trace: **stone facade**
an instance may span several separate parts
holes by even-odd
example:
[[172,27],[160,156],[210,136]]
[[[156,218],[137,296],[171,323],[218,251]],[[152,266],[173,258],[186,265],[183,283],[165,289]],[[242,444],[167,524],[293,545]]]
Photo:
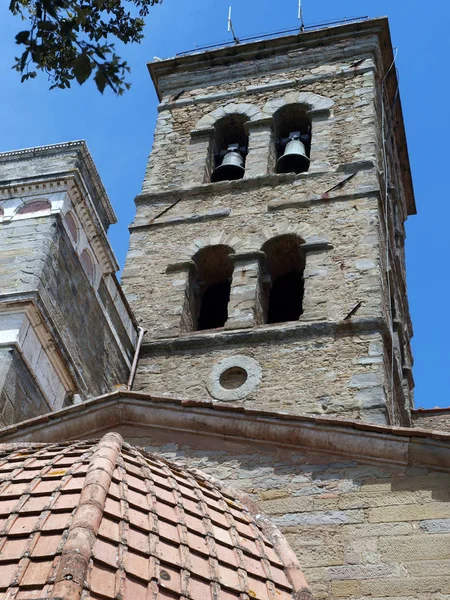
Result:
[[0,396],[1,400],[1,424],[6,425],[60,408],[78,397],[87,398],[109,391],[114,385],[127,383],[136,337],[136,325],[114,275],[118,267],[106,238],[107,227],[116,218],[83,142],[26,151],[0,154],[0,346],[2,353]]
[[135,437],[133,431],[127,430],[127,438],[151,451],[158,451],[184,465],[199,468],[246,493],[257,502],[260,509],[285,535],[299,560],[315,599],[352,598],[422,598],[428,600],[448,597],[450,590],[450,475],[426,469],[367,465],[349,459],[266,447],[233,442],[229,439],[213,446],[211,440],[187,438],[173,442],[173,438],[156,436],[151,440]]
[[[334,29],[323,44],[323,31],[312,32],[301,38],[284,38],[191,55],[149,65],[161,100],[154,143],[141,193],[136,199],[137,213],[131,228],[131,242],[123,277],[124,289],[141,324],[148,330],[139,365],[135,388],[193,398],[209,398],[208,380],[216,361],[243,354],[260,362],[262,382],[238,402],[267,409],[281,408],[298,413],[341,414],[378,423],[410,424],[413,382],[411,371],[412,359],[409,342],[412,332],[406,296],[404,249],[404,219],[416,210],[405,159],[400,105],[393,105],[394,74],[383,80],[392,58],[391,49],[384,46],[388,32],[386,23],[381,20]],[[267,244],[283,238],[298,241],[303,258],[303,311],[297,322],[266,324],[269,288]],[[200,255],[217,246],[225,248],[233,269],[227,319],[222,329],[195,332]],[[312,127],[309,172],[297,175],[275,173],[275,138],[278,115],[287,107],[302,107]],[[220,122],[238,118],[244,120],[248,143],[244,178],[237,181],[209,183]],[[399,122],[395,135],[386,129],[391,122]],[[215,265],[217,272],[224,268],[223,263]]]
[[436,408],[434,409],[418,409],[412,411],[412,417],[414,426],[420,428],[438,430],[448,432],[450,432],[450,408]]
[[373,425],[324,417],[298,417],[284,413],[264,412],[208,403],[171,400],[134,392],[120,392],[63,410],[49,419],[45,417],[0,432],[0,442],[28,443],[101,437],[106,431],[117,431],[130,443],[176,462],[181,473],[184,467],[200,469],[232,489],[241,491],[253,503],[255,514],[263,515],[282,531],[296,554],[314,598],[392,599],[447,600],[450,593],[450,438],[448,434],[415,429]]
[[[154,145],[137,208],[124,275],[124,288],[142,326],[148,330],[140,352],[134,389],[123,385],[130,371],[137,329],[114,275],[117,266],[104,235],[114,216],[83,143],[0,155],[0,426],[0,453],[4,498],[0,549],[17,554],[5,560],[13,594],[50,594],[55,580],[49,557],[58,564],[61,587],[109,598],[163,596],[164,584],[158,567],[168,561],[182,585],[164,597],[269,599],[277,597],[273,587],[252,589],[243,568],[246,532],[225,541],[229,582],[219,579],[214,569],[225,566],[212,541],[214,523],[197,495],[180,504],[180,475],[188,468],[205,483],[210,475],[230,490],[226,510],[236,513],[233,499],[243,499],[257,522],[278,527],[291,545],[286,548],[290,571],[299,562],[306,577],[291,598],[326,600],[450,600],[450,410],[413,410],[410,338],[412,334],[405,283],[404,221],[415,209],[400,106],[387,21],[380,19],[168,60],[149,65],[161,101]],[[310,169],[305,173],[276,173],[280,111],[301,109],[311,124]],[[220,123],[244,127],[241,140],[248,141],[243,179],[210,183],[217,161]],[[60,526],[50,552],[35,561],[35,550],[46,536],[34,525],[26,551],[16,552],[16,525],[48,515],[57,519],[75,509],[67,535]],[[297,319],[270,320],[270,303],[277,279],[289,273],[301,284],[301,310]],[[225,283],[226,294],[213,296],[211,314],[226,297],[226,315],[220,326],[200,326],[207,291]],[[86,463],[85,448],[97,448],[81,495],[79,469],[73,469],[74,447]],[[192,557],[202,553],[199,588],[186,587]],[[172,524],[163,555],[153,537],[167,520]],[[156,457],[127,448],[111,454],[112,445],[123,443],[112,431]],[[204,528],[207,544],[190,548],[185,542]],[[94,542],[100,523],[98,511],[105,512],[110,529]],[[125,562],[133,535],[145,541]],[[83,574],[73,578],[73,565],[83,565]],[[73,393],[84,395],[85,402],[69,402]],[[98,445],[81,441],[98,437],[106,435]],[[0,574],[0,594],[10,592]],[[167,498],[168,480],[177,493]],[[163,460],[175,461],[169,474]],[[51,498],[36,491],[42,483]],[[158,463],[157,479],[147,478]],[[94,585],[89,579],[98,564]]]

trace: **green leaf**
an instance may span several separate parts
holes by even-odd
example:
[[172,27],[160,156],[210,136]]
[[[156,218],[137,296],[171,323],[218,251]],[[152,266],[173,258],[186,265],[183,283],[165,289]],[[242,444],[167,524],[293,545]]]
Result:
[[72,66],[75,77],[81,86],[90,76],[92,71],[91,63],[89,58],[86,54],[82,53],[73,61]]
[[18,44],[22,44],[27,42],[29,37],[30,33],[29,31],[20,31],[15,37],[16,43]]
[[21,72],[24,71],[28,57],[29,53],[29,50],[26,50],[22,55],[21,59],[20,60],[20,70]]
[[107,83],[107,79],[105,75],[101,69],[98,69],[95,76],[95,82],[99,91],[103,94],[105,88]]
[[59,8],[58,4],[60,4],[58,2],[54,2],[54,0],[42,0],[43,7],[46,13],[48,13],[51,17],[56,18],[57,18],[58,8]]
[[43,20],[45,21],[39,21],[37,25],[38,29],[45,31],[53,31],[58,28],[56,24],[49,21]]

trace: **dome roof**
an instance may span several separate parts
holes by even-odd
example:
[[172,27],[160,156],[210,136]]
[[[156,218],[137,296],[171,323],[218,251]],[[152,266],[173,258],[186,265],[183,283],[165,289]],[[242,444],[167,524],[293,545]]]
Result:
[[294,554],[278,531],[257,515],[253,515],[235,495],[202,473],[188,470],[126,444],[118,434],[109,433],[99,441],[83,441],[52,444],[0,444],[0,599],[13,597],[17,600],[59,597],[67,600],[88,599],[154,600],[159,599],[225,600],[238,599],[283,600],[308,595],[306,584]]

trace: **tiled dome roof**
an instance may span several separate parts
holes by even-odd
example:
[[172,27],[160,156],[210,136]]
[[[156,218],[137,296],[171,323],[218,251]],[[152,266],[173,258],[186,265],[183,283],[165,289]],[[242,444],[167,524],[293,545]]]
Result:
[[278,531],[250,512],[237,497],[201,473],[187,470],[124,443],[119,434],[109,433],[99,441],[83,441],[54,444],[0,445],[0,599],[30,600],[40,598],[89,599],[153,600],[160,599],[225,600],[237,599],[284,600],[308,595],[305,582],[294,555]]

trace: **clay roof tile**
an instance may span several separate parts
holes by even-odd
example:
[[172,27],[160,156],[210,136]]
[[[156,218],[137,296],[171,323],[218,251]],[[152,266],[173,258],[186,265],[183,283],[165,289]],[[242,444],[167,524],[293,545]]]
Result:
[[157,599],[227,600],[251,597],[261,600],[308,598],[309,590],[294,554],[278,530],[253,513],[245,498],[198,471],[189,470],[126,444],[118,434],[110,433],[98,441],[26,445],[0,445],[0,598],[11,597],[33,600],[40,598],[72,600],[93,596],[124,600]]

